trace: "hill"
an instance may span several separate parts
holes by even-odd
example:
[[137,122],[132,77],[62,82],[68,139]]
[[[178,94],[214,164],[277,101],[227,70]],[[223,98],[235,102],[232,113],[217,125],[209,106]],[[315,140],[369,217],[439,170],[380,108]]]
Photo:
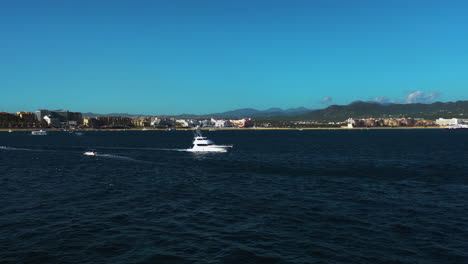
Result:
[[468,118],[468,101],[444,102],[437,102],[430,104],[423,104],[419,103],[415,104],[381,104],[373,102],[356,101],[348,105],[333,105],[324,109],[312,111],[302,115],[295,116],[295,119],[337,122],[338,121],[343,121],[349,118],[370,118],[399,117],[408,117],[429,119],[434,120],[438,118],[451,118],[455,117],[462,118]]

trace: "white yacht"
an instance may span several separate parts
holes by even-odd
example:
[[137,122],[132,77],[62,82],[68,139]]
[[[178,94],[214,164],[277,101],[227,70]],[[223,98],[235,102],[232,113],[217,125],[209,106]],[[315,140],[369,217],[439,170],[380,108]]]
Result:
[[234,147],[231,145],[216,145],[213,141],[208,139],[207,137],[203,137],[200,131],[195,129],[194,134],[193,148],[187,149],[187,151],[192,152],[227,152],[228,149]]
[[37,131],[33,131],[32,130],[31,135],[47,135],[47,131],[41,130]]

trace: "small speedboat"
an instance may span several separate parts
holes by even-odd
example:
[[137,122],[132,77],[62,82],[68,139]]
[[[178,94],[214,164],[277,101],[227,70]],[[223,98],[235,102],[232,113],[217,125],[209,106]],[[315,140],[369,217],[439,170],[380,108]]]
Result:
[[233,147],[232,145],[216,145],[213,141],[208,139],[207,137],[203,137],[199,129],[194,131],[194,136],[193,147],[189,149],[187,149],[187,151],[192,152],[227,152],[228,150],[229,149]]
[[97,151],[95,150],[88,150],[83,153],[83,154],[89,156],[97,156]]

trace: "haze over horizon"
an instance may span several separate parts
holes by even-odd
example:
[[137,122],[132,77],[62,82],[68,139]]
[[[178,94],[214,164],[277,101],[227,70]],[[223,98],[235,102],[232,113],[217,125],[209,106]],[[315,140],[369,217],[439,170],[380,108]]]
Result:
[[330,1],[222,1],[7,1],[0,3],[0,28],[2,35],[0,46],[0,111],[12,112],[42,108],[101,113],[178,114],[209,114],[244,108],[267,109],[272,107],[291,108],[302,106],[313,109],[323,108],[331,104],[348,104],[357,100],[383,102],[408,103],[463,100],[468,98],[468,16],[468,2],[462,1]]

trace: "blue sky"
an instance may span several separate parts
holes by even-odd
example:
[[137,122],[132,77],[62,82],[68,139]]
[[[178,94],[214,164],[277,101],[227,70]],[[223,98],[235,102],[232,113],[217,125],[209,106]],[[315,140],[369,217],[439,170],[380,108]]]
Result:
[[0,3],[0,111],[34,110],[38,108],[56,109],[61,108],[76,111],[144,113],[148,114],[211,113],[247,107],[262,109],[273,107],[285,108],[303,106],[318,109],[330,104],[346,104],[356,100],[373,100],[403,102],[468,100],[468,1],[432,1],[428,0],[362,1],[344,0],[286,1],[220,1],[180,1],[176,0],[160,1],[33,1],[7,0]]

